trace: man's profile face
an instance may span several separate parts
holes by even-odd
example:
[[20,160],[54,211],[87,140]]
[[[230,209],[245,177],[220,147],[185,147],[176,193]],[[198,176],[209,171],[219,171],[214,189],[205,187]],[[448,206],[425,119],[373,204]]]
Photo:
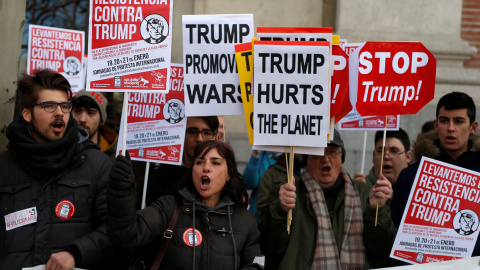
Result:
[[[396,138],[392,137],[387,139],[386,137],[384,154],[383,161],[382,174],[393,184],[395,184],[399,174],[404,168],[406,168],[411,161],[411,152],[406,150],[404,146],[400,140]],[[376,178],[379,179],[380,175],[380,171],[382,163],[382,157],[381,157],[383,142],[383,138],[376,143],[374,152],[372,156],[372,161],[374,165],[374,170]]]
[[438,116],[436,120],[434,120],[434,127],[438,134],[441,147],[454,159],[458,158],[462,153],[468,150],[468,143],[470,135],[476,132],[478,126],[478,122],[470,123],[466,108],[451,110],[446,110],[442,106],[439,110]]
[[307,169],[308,171],[319,185],[323,188],[327,188],[333,186],[338,178],[340,172],[342,167],[342,157],[341,148],[333,145],[328,145],[325,151],[325,155],[321,156],[309,155],[307,159]]
[[[63,138],[66,131],[67,125],[70,118],[70,113],[63,113],[59,105],[54,112],[46,112],[42,105],[36,105],[32,107],[24,109],[22,113],[23,118],[29,123],[30,131],[30,135],[38,142],[46,143],[59,140]],[[68,102],[67,94],[61,90],[56,90],[44,89],[39,91],[38,98],[36,102],[53,101],[58,103],[63,102]]]
[[147,29],[150,35],[153,39],[160,39],[162,36],[163,29],[164,27],[162,23],[159,20],[155,19],[151,19],[148,21],[147,28]]
[[99,126],[101,121],[101,118],[100,113],[97,109],[93,108],[88,109],[84,107],[74,107],[72,111],[72,114],[79,124],[82,127],[89,133],[89,137],[91,138],[97,135]]

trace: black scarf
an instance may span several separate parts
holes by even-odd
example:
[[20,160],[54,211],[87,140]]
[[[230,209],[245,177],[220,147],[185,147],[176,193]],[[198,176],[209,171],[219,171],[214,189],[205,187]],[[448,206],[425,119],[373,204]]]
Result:
[[15,160],[20,163],[23,168],[31,174],[41,178],[54,177],[60,174],[71,166],[71,162],[75,155],[81,151],[82,147],[79,143],[79,127],[77,122],[71,116],[67,124],[66,131],[63,138],[57,141],[45,143],[37,142],[29,133],[29,123],[24,120],[21,115],[7,127],[6,134],[9,141],[8,148],[11,152]]

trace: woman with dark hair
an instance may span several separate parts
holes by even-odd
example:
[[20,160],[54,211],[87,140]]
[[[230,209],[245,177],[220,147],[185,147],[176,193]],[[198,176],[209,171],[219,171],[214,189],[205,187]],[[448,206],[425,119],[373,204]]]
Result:
[[252,264],[255,257],[260,255],[259,242],[259,233],[254,215],[246,209],[245,187],[241,175],[237,171],[234,153],[228,144],[220,141],[205,141],[196,146],[194,153],[194,161],[176,196],[169,195],[161,197],[143,210],[135,211],[135,190],[131,162],[125,156],[118,156],[113,166],[107,193],[108,211],[108,229],[110,241],[115,245],[128,248],[138,248],[143,247],[155,241],[165,241],[163,237],[174,214],[175,204],[179,203],[179,214],[169,243],[159,269],[262,269],[256,264]]

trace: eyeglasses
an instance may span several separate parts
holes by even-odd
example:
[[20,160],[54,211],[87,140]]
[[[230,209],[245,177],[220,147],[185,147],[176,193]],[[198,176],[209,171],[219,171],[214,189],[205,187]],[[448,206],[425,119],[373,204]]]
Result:
[[[395,150],[391,150],[393,151],[385,151],[384,156],[388,155],[390,158],[390,159],[394,159],[399,157],[401,155],[405,153],[405,151],[399,152],[401,151]],[[375,152],[374,150],[374,157],[379,159],[382,158],[382,151],[380,150],[381,151],[376,150]]]
[[326,155],[331,159],[335,159],[339,157],[341,153],[341,151],[337,150],[329,150],[325,149],[325,155]]
[[62,102],[58,103],[54,101],[45,101],[43,102],[39,102],[28,105],[26,106],[31,106],[42,105],[44,110],[47,112],[54,112],[56,111],[58,106],[60,106],[62,112],[66,113],[70,113],[72,110],[72,104],[69,102]]
[[321,159],[326,157],[327,156],[331,159],[335,159],[339,157],[341,154],[341,150],[331,150],[325,149],[324,155],[323,156],[317,155],[312,155],[309,157],[316,159]]
[[194,128],[187,128],[186,131],[186,135],[189,137],[197,137],[199,133],[203,135],[201,136],[205,139],[213,139],[215,135],[215,134],[212,130],[208,129],[198,130],[200,129]]

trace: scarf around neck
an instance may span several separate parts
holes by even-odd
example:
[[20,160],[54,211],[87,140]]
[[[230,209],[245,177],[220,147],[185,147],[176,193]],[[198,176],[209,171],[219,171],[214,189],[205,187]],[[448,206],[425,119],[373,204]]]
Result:
[[79,142],[79,127],[76,121],[71,116],[66,127],[66,131],[63,138],[56,141],[45,143],[38,142],[29,134],[29,123],[24,120],[21,115],[7,127],[6,134],[9,141],[8,148],[17,162],[30,174],[43,178],[52,177],[56,176],[66,170],[73,158],[81,149]]
[[363,269],[365,261],[365,250],[363,242],[363,219],[360,198],[359,194],[349,179],[344,179],[345,192],[344,207],[344,230],[342,239],[344,239],[341,248],[341,255],[339,254],[332,227],[329,213],[322,188],[315,180],[307,170],[304,170],[301,178],[304,182],[307,189],[311,205],[316,217],[318,227],[314,260],[312,269]]

